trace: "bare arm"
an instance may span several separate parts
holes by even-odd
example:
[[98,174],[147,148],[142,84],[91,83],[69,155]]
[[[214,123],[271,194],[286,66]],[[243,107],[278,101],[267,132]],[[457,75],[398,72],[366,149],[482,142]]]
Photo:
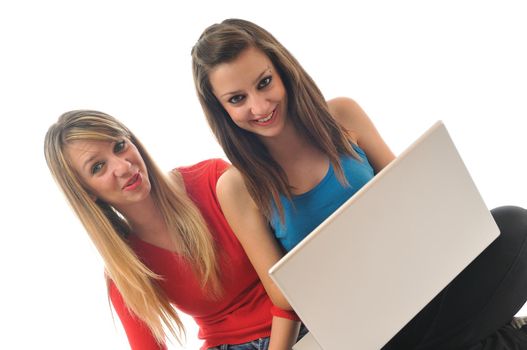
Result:
[[[257,207],[247,190],[240,172],[232,166],[219,178],[216,189],[219,202],[222,210],[233,231],[240,242],[274,305],[285,310],[293,310],[286,299],[268,275],[269,269],[284,255],[282,250],[269,228],[266,220]],[[300,322],[274,316],[271,336],[270,349],[274,350],[283,349],[290,349],[297,339]]]
[[264,217],[260,212],[247,190],[243,181],[241,173],[232,166],[219,179],[217,183],[217,195],[222,210],[226,218],[245,251],[261,280],[269,296],[275,305],[284,309],[291,309],[290,305],[269,276],[268,271],[283,255],[282,250],[268,226]]
[[381,170],[395,158],[393,153],[384,141],[371,120],[358,104],[354,100],[344,97],[340,97],[328,101],[328,105],[333,116],[342,126],[350,132],[355,141],[364,151],[368,157],[369,161],[377,174]]
[[278,317],[273,317],[271,334],[269,347],[268,350],[286,350],[292,349],[292,347],[296,342],[299,332],[300,326],[300,322]]

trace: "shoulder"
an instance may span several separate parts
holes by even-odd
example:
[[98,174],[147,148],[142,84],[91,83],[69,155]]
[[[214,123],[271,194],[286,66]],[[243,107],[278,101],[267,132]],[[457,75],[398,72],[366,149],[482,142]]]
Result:
[[223,159],[217,158],[213,158],[211,159],[207,159],[191,165],[186,165],[175,168],[170,172],[178,172],[182,174],[188,173],[203,172],[217,172],[221,173],[227,169],[231,165]]
[[218,195],[222,194],[233,195],[237,193],[241,193],[242,194],[247,191],[243,177],[242,173],[236,168],[231,166],[225,170],[218,179],[217,185],[217,189]]
[[225,170],[219,178],[216,185],[216,191],[219,202],[222,207],[226,206],[247,209],[254,206],[254,202],[247,189],[242,173],[236,168],[232,166]]
[[363,121],[364,117],[364,112],[357,102],[351,98],[345,97],[338,97],[327,101],[328,107],[331,114],[337,121],[347,129],[355,127]]
[[349,98],[340,97],[332,100],[328,101],[330,112],[335,119],[347,132],[350,136],[351,140],[359,146],[366,154],[376,173],[378,172],[393,160],[395,156],[383,139],[374,124],[357,102]]
[[353,113],[356,109],[360,108],[357,102],[351,98],[347,97],[337,97],[327,101],[327,103],[331,113],[334,114],[334,117],[337,118],[349,113]]
[[169,172],[169,181],[176,185],[177,189],[186,193],[192,198],[196,199],[207,197],[216,197],[216,185],[218,180],[221,176],[230,166],[230,164],[222,159],[216,158],[214,159],[209,159],[190,165],[180,166],[174,169]]
[[191,165],[180,166],[171,170],[170,175],[177,177],[181,177],[184,182],[193,182],[208,179],[215,183],[220,176],[230,167],[230,164],[224,160],[219,158],[214,158],[212,159],[207,159]]
[[348,132],[355,143],[358,143],[360,138],[366,134],[370,133],[372,131],[373,125],[370,119],[358,103],[354,100],[348,97],[338,97],[327,101],[328,107],[331,114],[340,125]]

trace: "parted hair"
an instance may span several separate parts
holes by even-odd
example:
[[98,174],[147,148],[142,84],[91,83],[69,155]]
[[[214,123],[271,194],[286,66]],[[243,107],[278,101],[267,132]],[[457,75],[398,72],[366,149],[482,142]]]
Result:
[[55,124],[51,125],[45,136],[44,147],[45,158],[53,177],[65,195],[70,205],[80,220],[103,259],[108,283],[113,282],[121,294],[127,307],[147,325],[159,343],[164,343],[168,330],[180,343],[185,335],[183,324],[158,282],[162,277],[156,274],[143,264],[128,244],[127,238],[131,232],[131,228],[126,218],[110,205],[99,199],[94,200],[81,181],[65,152],[66,145],[76,140],[117,141],[125,138],[135,145],[145,163],[151,185],[151,193],[169,228],[173,239],[180,248],[180,254],[189,261],[204,288],[212,299],[218,298],[222,291],[219,279],[217,256],[212,236],[199,210],[183,189],[179,189],[169,177],[158,168],[143,146],[130,130],[118,120],[107,114],[92,110],[76,110],[63,113]]
[[281,194],[291,199],[292,189],[283,170],[256,135],[237,126],[215,96],[209,78],[211,72],[220,64],[232,62],[245,50],[252,47],[262,51],[270,60],[283,81],[287,94],[287,114],[294,125],[307,140],[327,155],[340,181],[346,183],[340,161],[340,154],[347,154],[359,159],[351,144],[348,132],[341,127],[331,115],[323,95],[313,80],[288,50],[270,33],[254,23],[240,19],[226,19],[220,23],[212,25],[205,29],[191,51],[193,76],[197,95],[209,125],[220,145],[231,162],[241,173],[250,195],[266,217],[270,218],[272,211],[272,202],[276,204],[281,218],[283,219],[283,209],[279,198]]

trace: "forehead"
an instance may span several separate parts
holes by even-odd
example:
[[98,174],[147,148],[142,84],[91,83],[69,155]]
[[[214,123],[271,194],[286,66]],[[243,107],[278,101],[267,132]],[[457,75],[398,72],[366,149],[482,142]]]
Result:
[[64,149],[65,154],[68,159],[75,167],[80,166],[88,159],[101,153],[112,148],[112,141],[86,140],[76,140],[68,142],[65,146]]
[[263,73],[267,70],[273,68],[272,62],[267,55],[257,48],[249,47],[240,53],[240,54],[235,60],[217,65],[209,74],[209,79],[215,94],[220,95],[232,91],[243,89],[254,84],[259,75]]

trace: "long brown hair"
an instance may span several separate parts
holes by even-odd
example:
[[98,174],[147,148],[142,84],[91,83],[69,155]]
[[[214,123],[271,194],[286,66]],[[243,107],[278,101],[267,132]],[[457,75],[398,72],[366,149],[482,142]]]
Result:
[[156,274],[143,264],[127,242],[127,237],[131,230],[127,220],[110,205],[100,200],[94,201],[80,180],[65,153],[65,147],[71,142],[77,140],[95,140],[116,141],[125,137],[135,145],[145,163],[151,185],[151,193],[169,228],[173,239],[181,249],[180,254],[188,260],[200,279],[203,287],[214,299],[221,294],[218,266],[214,244],[206,223],[199,210],[189,197],[162,173],[134,134],[119,121],[107,114],[91,110],[77,110],[64,113],[46,132],[44,148],[46,160],[51,173],[85,228],[104,261],[107,277],[114,282],[129,309],[146,323],[159,343],[164,342],[166,334],[164,327],[180,342],[184,333],[183,324],[168,298],[157,282],[163,278]]
[[266,30],[251,22],[239,19],[228,19],[218,24],[214,24],[205,29],[192,50],[192,64],[194,81],[198,97],[212,131],[232,164],[242,173],[249,192],[266,217],[270,219],[273,200],[283,219],[283,210],[279,197],[280,193],[291,199],[292,191],[283,170],[270,154],[264,144],[252,133],[237,126],[214,95],[208,75],[217,65],[235,60],[242,52],[250,47],[257,48],[267,55],[278,72],[287,91],[287,112],[294,125],[307,140],[327,155],[340,181],[345,182],[339,156],[345,154],[359,158],[351,145],[348,133],[339,125],[331,115],[324,97],[312,79],[288,50]]

